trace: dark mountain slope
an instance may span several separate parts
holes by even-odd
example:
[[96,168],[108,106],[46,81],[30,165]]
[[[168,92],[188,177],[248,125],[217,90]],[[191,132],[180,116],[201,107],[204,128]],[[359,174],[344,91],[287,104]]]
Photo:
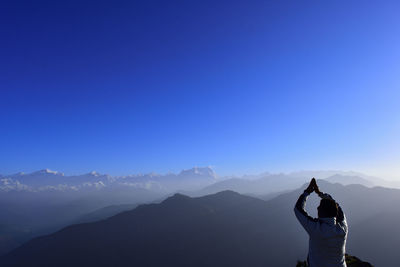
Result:
[[364,255],[366,259],[373,259],[377,266],[396,266],[392,263],[399,259],[398,253],[400,242],[400,211],[395,206],[395,202],[389,207],[392,211],[385,210],[376,215],[373,216],[364,221],[357,224],[352,227],[352,237],[351,242],[358,245],[353,248],[352,253],[358,255]]
[[[198,198],[191,198],[178,193],[159,204],[142,205],[131,211],[124,212],[100,222],[70,226],[54,234],[34,239],[1,259],[3,265],[16,264],[27,266],[180,266],[291,266],[298,260],[306,258],[308,242],[308,236],[296,220],[292,210],[302,188],[266,201],[227,191]],[[400,216],[394,216],[393,205],[400,202],[400,190],[381,188],[368,188],[358,185],[345,186],[319,181],[321,190],[328,192],[341,204],[347,216],[350,230],[347,245],[347,252],[378,266],[393,267],[398,266],[398,253],[394,250],[400,242],[400,237],[395,230],[400,222]],[[315,214],[318,199],[313,193],[307,204],[307,210]]]
[[[55,232],[71,224],[75,223],[84,215],[88,213],[112,204],[116,205],[129,203],[136,204],[147,203],[158,199],[164,196],[164,195],[140,188],[122,187],[115,191],[107,188],[89,193],[77,192],[58,192],[54,191],[38,192],[0,192],[0,256],[8,252],[34,237]],[[117,212],[110,215],[118,214]]]
[[375,183],[363,177],[357,176],[346,176],[338,174],[336,174],[334,175],[329,177],[325,179],[327,181],[331,183],[339,183],[343,185],[358,184],[363,185],[367,187],[371,187],[375,185]]
[[[95,266],[99,265],[118,266],[267,266],[274,262],[289,266],[293,263],[293,257],[298,258],[293,253],[294,249],[287,249],[283,251],[275,251],[270,253],[266,248],[278,245],[282,241],[271,238],[277,229],[277,225],[273,214],[267,213],[269,204],[261,200],[240,195],[230,191],[226,191],[217,194],[199,198],[191,198],[178,194],[159,204],[142,205],[131,211],[125,212],[100,222],[70,226],[52,235],[36,238],[1,259],[4,265],[17,264],[25,266]],[[301,240],[291,238],[295,245],[300,245]],[[288,231],[281,234],[287,237],[293,234]],[[286,261],[284,255],[289,256]]]
[[93,222],[105,219],[125,211],[131,210],[138,206],[137,204],[123,204],[119,205],[114,205],[103,207],[105,208],[98,209],[92,212],[85,214],[76,220],[76,223],[86,223]]
[[206,187],[199,191],[191,193],[198,196],[203,195],[210,194],[218,192],[225,190],[232,190],[239,193],[244,194],[263,195],[271,193],[295,189],[299,187],[307,181],[307,178],[301,177],[294,177],[283,174],[268,174],[259,178],[250,180],[241,178],[233,178],[214,183]]

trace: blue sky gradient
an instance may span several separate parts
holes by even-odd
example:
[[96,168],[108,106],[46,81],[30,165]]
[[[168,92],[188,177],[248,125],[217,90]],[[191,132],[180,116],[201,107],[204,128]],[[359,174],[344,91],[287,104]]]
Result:
[[220,175],[308,169],[330,169],[357,170],[383,176],[400,177],[400,74],[400,3],[396,1],[217,1],[126,1],[2,1],[0,12],[0,123],[0,174],[49,168],[71,174],[94,171],[116,174],[177,171],[195,166],[212,166]]

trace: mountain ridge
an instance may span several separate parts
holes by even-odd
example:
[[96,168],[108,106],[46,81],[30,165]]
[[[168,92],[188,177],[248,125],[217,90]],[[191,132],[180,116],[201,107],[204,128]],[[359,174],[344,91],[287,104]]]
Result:
[[[300,188],[280,195],[270,200],[266,201],[231,191],[225,191],[201,197],[191,197],[180,194],[175,194],[158,204],[143,204],[132,210],[123,212],[98,222],[69,226],[52,235],[35,239],[9,254],[8,260],[25,259],[38,256],[42,260],[40,247],[50,256],[56,249],[56,257],[66,258],[60,251],[69,251],[68,258],[72,254],[85,252],[85,260],[74,255],[69,263],[84,261],[85,266],[95,265],[99,262],[106,263],[116,259],[114,265],[163,266],[214,266],[218,265],[243,266],[250,264],[254,266],[293,266],[297,259],[303,259],[307,252],[307,235],[293,216],[293,206],[305,185]],[[362,244],[366,234],[355,231],[352,227],[361,223],[360,227],[368,226],[369,231],[376,231],[377,227],[368,220],[375,210],[381,210],[389,203],[400,200],[400,189],[370,188],[359,185],[344,186],[339,184],[333,184],[322,180],[317,183],[340,203],[348,218],[351,233],[348,240],[348,252],[379,266],[395,267],[397,254],[386,250],[381,252],[377,246],[374,251],[363,252]],[[314,209],[318,203],[316,197],[312,194],[307,205],[308,210]],[[107,251],[107,257],[98,259],[98,250],[91,251],[95,248]],[[387,222],[389,230],[400,220],[400,216]],[[382,237],[374,236],[376,242],[383,242]],[[373,197],[374,202],[366,202],[365,199]],[[155,252],[158,256],[159,261],[153,258]],[[25,255],[23,250],[32,251]],[[207,254],[209,258],[202,258]],[[46,263],[42,261],[38,265]]]
[[212,183],[216,181],[217,177],[216,173],[209,167],[195,167],[183,170],[176,174],[171,173],[165,174],[157,174],[153,173],[119,176],[113,176],[106,174],[102,174],[95,171],[83,174],[75,175],[66,175],[60,172],[47,169],[26,173],[21,172],[14,174],[0,176],[0,191],[37,191],[56,190],[61,191],[70,190],[70,191],[99,189],[110,186],[146,188],[154,190],[165,191],[178,188],[185,189],[197,189]]

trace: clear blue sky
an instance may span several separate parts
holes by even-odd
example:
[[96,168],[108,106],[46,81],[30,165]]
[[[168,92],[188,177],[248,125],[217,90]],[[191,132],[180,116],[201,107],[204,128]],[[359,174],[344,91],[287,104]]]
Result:
[[400,2],[394,1],[294,1],[2,1],[0,5],[0,174],[49,168],[71,174],[95,170],[116,175],[152,171],[164,173],[199,166],[212,166],[221,175],[307,169],[350,169],[380,174],[400,174],[400,76]]

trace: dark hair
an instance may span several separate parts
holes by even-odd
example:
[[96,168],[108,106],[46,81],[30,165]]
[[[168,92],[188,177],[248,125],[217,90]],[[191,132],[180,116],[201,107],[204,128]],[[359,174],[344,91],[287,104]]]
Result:
[[338,209],[337,204],[334,200],[330,199],[322,199],[320,202],[320,211],[322,216],[323,214],[323,217],[336,217],[338,212]]

